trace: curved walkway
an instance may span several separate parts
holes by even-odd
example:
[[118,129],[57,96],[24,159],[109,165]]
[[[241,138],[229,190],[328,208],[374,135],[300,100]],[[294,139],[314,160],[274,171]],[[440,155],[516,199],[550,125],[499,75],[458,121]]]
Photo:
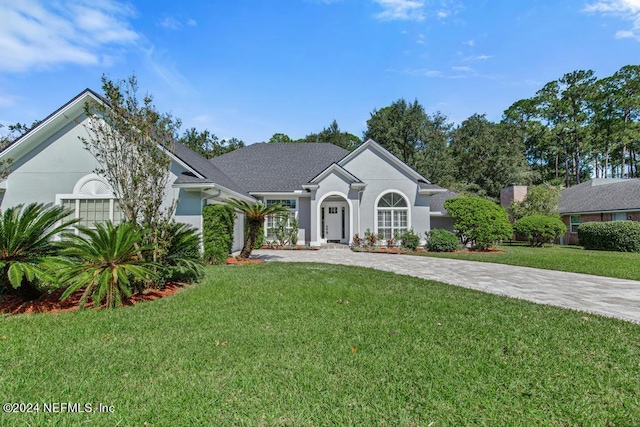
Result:
[[640,323],[640,281],[626,280],[581,274],[489,263],[438,258],[385,254],[359,253],[343,249],[323,249],[318,251],[293,251],[259,250],[253,252],[256,257],[269,261],[300,262],[314,262],[360,266],[438,281],[495,294],[528,300],[533,302],[580,310]]

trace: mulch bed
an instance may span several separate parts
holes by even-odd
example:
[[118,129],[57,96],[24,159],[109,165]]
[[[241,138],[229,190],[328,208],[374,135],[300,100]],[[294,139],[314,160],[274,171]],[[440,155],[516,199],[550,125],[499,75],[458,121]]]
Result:
[[265,261],[262,259],[249,259],[240,261],[234,257],[228,257],[226,263],[228,265],[236,265],[255,264],[262,263]]
[[465,254],[484,253],[482,254],[489,253],[503,253],[506,251],[494,248],[489,248],[485,250],[469,250],[471,249],[462,250],[451,252],[452,253],[461,254]]
[[[57,290],[51,293],[41,296],[38,300],[30,301],[24,301],[21,297],[13,295],[7,295],[0,297],[0,313],[6,314],[41,313],[72,311],[78,310],[79,306],[79,301],[84,291],[84,288],[73,293],[65,301],[60,301],[60,297],[65,290]],[[149,301],[172,295],[185,285],[171,282],[166,284],[162,290],[154,289],[145,291],[143,294],[135,294],[124,302],[124,306],[131,306],[143,301]],[[90,299],[85,308],[94,308]],[[103,305],[97,308],[104,308]]]

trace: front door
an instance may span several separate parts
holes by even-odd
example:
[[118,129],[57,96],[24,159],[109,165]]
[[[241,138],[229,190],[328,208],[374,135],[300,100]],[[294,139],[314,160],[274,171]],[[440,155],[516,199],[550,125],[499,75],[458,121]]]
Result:
[[346,231],[347,233],[347,220],[348,222],[347,209],[348,205],[343,202],[328,202],[323,204],[324,214],[324,232],[326,241],[330,243],[335,243],[346,242],[347,238]]

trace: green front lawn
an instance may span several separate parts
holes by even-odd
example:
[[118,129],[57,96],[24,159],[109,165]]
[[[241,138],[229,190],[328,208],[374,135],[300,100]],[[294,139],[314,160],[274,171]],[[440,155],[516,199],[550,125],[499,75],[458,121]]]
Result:
[[585,250],[577,246],[567,246],[555,245],[542,248],[534,248],[519,245],[515,246],[503,245],[496,248],[505,251],[504,253],[437,253],[429,252],[416,255],[479,261],[530,267],[579,273],[636,280],[640,280],[640,253],[631,253]]
[[[16,316],[0,318],[0,401],[5,402],[40,402],[40,414],[0,414],[0,425],[140,425],[159,426],[194,425],[388,425],[412,426],[507,425],[634,425],[640,417],[640,325],[478,292],[439,283],[362,268],[319,264],[269,264],[209,268],[204,283],[183,290],[171,297],[118,310]],[[99,403],[113,406],[114,413],[42,413],[42,402],[90,403],[95,410]]]

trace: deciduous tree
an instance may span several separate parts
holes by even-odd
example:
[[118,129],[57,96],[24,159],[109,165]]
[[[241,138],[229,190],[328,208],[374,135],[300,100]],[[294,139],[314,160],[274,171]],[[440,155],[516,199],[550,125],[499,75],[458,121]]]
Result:
[[180,122],[169,114],[160,114],[153,104],[153,96],[147,95],[140,100],[137,95],[138,87],[136,77],[133,75],[126,80],[112,81],[105,76],[101,77],[106,103],[88,104],[85,109],[89,119],[86,125],[88,137],[80,137],[87,150],[98,160],[100,165],[95,172],[105,178],[111,186],[125,217],[128,221],[151,226],[167,220],[172,216],[174,206],[163,206],[165,199],[165,191],[169,178],[170,159],[167,152],[172,150]]

